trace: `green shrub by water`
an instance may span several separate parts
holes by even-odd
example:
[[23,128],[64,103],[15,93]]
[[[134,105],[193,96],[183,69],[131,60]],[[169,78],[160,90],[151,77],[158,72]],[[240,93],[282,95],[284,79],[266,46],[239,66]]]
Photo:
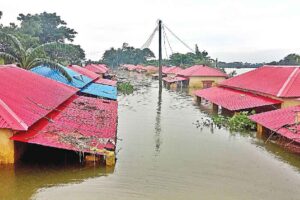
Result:
[[123,83],[118,83],[117,88],[119,93],[120,92],[124,94],[129,94],[133,93],[134,89],[133,85],[129,82],[121,82]]
[[236,114],[232,117],[227,117],[220,115],[219,115],[212,117],[213,122],[218,126],[220,126],[228,128],[232,131],[242,131],[253,130],[256,128],[256,124],[247,117],[251,114],[254,114],[254,112],[250,112],[243,111],[245,112],[240,112]]

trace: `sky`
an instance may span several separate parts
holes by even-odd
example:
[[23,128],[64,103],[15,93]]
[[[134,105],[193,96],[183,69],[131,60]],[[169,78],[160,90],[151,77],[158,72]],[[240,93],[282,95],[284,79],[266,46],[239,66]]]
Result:
[[[148,38],[155,27],[159,19],[187,44],[193,48],[197,43],[200,50],[206,50],[212,58],[217,58],[221,61],[231,62],[235,61],[250,62],[268,62],[281,59],[289,53],[300,53],[300,16],[299,12],[300,0],[88,0],[84,1],[68,0],[11,0],[7,1],[1,0],[0,9],[3,13],[1,23],[17,22],[18,13],[28,14],[27,13],[55,12],[62,17],[69,27],[75,29],[78,33],[74,42],[81,45],[85,51],[88,59],[99,60],[104,51],[112,47],[121,47],[122,43],[126,42],[135,47],[140,48]],[[190,51],[167,32],[172,50],[167,46],[163,45],[163,57],[167,56],[174,52],[184,53]],[[149,48],[157,55],[158,50],[158,40],[157,34]]]

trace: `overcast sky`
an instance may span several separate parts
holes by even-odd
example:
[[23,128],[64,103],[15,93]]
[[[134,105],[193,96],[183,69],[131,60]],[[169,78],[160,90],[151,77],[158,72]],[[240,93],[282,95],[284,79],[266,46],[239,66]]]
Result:
[[[158,19],[162,19],[168,27],[192,48],[197,43],[200,49],[208,51],[210,56],[223,61],[266,62],[282,59],[287,53],[300,53],[300,0],[163,0],[88,0],[84,1],[58,0],[1,0],[0,9],[3,13],[2,23],[17,22],[16,18],[19,13],[39,13],[44,11],[55,12],[67,22],[69,27],[74,28],[78,33],[74,42],[80,44],[86,52],[88,58],[98,60],[107,48],[121,46],[124,41],[136,47],[141,47],[153,30]],[[173,52],[187,52],[188,50],[168,33]],[[150,48],[157,54],[157,35]],[[169,47],[166,55],[170,54]]]

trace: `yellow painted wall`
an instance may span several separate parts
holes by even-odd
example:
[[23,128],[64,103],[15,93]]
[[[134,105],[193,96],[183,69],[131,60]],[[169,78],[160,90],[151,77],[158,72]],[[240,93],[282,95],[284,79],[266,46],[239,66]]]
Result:
[[13,133],[11,130],[7,129],[0,129],[0,163],[9,164],[13,163],[15,162],[15,158],[14,143],[13,141],[9,139],[12,135],[13,137]]
[[203,87],[203,81],[214,81],[212,85],[213,86],[214,86],[218,83],[219,83],[224,80],[226,79],[223,77],[190,77],[189,80],[189,87],[197,88],[202,89]]
[[0,163],[5,164],[12,164],[16,162],[22,155],[26,148],[26,144],[24,143],[19,142],[15,142],[9,139],[9,138],[13,136],[14,132],[8,129],[0,129]]
[[284,102],[281,104],[281,108],[287,108],[288,107],[300,105],[300,101],[294,100],[289,100],[283,99]]

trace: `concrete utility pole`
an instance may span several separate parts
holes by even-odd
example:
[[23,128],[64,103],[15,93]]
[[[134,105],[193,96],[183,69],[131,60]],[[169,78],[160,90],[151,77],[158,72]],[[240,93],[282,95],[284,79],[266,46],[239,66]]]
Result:
[[162,21],[160,20],[158,21],[158,25],[159,41],[159,58],[158,62],[159,68],[159,89],[161,93],[162,89]]

